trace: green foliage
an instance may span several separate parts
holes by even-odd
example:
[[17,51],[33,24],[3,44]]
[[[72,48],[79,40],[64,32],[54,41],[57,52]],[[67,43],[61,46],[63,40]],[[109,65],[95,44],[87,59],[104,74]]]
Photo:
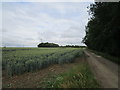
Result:
[[86,46],[82,46],[76,45],[67,45],[63,47],[67,47],[78,48],[86,48]]
[[59,45],[54,43],[50,43],[46,42],[47,43],[41,43],[37,46],[40,47],[59,47]]
[[86,30],[86,35],[83,41],[88,47],[88,48],[102,52],[109,54],[113,56],[120,57],[120,47],[119,49],[120,45],[119,39],[120,31],[120,10],[119,12],[120,8],[120,2],[96,2],[95,4],[91,4],[89,10],[89,12],[91,16],[91,18],[87,25]]
[[2,65],[2,69],[6,71],[9,76],[12,76],[17,74],[21,74],[27,72],[31,72],[47,67],[52,64],[60,64],[69,63],[73,62],[75,58],[83,55],[83,51],[81,49],[73,48],[53,48],[55,49],[48,48],[46,49],[45,47],[44,49],[42,48],[25,49],[25,47],[23,51],[23,49],[18,49],[12,48],[14,49],[8,48],[4,48],[3,51]]
[[46,78],[44,82],[40,84],[44,84],[43,87],[52,88],[96,88],[100,87],[98,83],[94,77],[94,76],[91,72],[89,67],[88,64],[84,63],[78,65],[66,72],[61,74],[52,76],[53,77]]

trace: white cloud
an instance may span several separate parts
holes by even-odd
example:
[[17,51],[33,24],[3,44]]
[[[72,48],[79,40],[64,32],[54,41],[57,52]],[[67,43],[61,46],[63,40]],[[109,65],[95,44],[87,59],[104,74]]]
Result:
[[91,3],[3,3],[3,33],[2,31],[3,37],[3,45],[12,46],[37,46],[37,45],[41,40],[42,39],[45,43],[45,41],[57,43],[61,45],[70,44],[70,43],[74,44],[78,44],[81,45],[81,41],[85,34],[84,29],[86,28],[84,28],[88,20],[88,16],[86,7]]
[[[3,2],[94,2],[94,0],[0,0]],[[118,0],[115,0],[116,1],[118,2]],[[112,1],[114,1],[112,0],[110,0]],[[98,0],[98,1],[99,1],[100,0]],[[103,1],[104,3],[104,0]]]

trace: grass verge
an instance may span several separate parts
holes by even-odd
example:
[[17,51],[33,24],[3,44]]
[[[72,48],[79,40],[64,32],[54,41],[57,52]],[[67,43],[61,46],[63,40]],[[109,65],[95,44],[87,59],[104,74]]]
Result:
[[120,65],[120,58],[112,56],[106,53],[100,52],[93,50],[88,49],[89,51],[94,52],[94,53],[103,57],[115,63]]
[[89,67],[87,63],[83,63],[78,65],[66,72],[58,75],[49,76],[48,78],[45,78],[44,82],[41,82],[40,84],[41,86],[39,87],[44,88],[98,88],[99,86],[99,85],[94,77],[94,76],[91,72]]

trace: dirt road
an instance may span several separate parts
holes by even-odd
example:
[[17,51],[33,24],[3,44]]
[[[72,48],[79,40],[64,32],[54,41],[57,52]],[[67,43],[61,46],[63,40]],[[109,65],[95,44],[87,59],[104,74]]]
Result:
[[100,85],[101,85],[102,88],[118,88],[118,65],[115,65],[117,64],[110,62],[112,61],[109,61],[106,59],[93,53],[89,51],[86,50],[84,51],[87,57],[86,58],[91,68],[91,69]]

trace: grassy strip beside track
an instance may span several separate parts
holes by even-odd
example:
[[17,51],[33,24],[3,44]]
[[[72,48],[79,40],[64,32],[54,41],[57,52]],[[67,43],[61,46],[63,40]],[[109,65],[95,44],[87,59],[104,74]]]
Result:
[[91,72],[89,67],[87,63],[81,63],[78,65],[73,67],[73,68],[66,72],[58,75],[53,75],[47,78],[45,78],[44,82],[41,82],[40,85],[41,85],[40,88],[96,88],[100,87],[98,83],[94,77],[94,76]]
[[119,57],[115,57],[110,55],[106,53],[100,52],[93,50],[88,49],[89,51],[94,52],[94,53],[103,57],[115,63],[120,65],[120,58]]

